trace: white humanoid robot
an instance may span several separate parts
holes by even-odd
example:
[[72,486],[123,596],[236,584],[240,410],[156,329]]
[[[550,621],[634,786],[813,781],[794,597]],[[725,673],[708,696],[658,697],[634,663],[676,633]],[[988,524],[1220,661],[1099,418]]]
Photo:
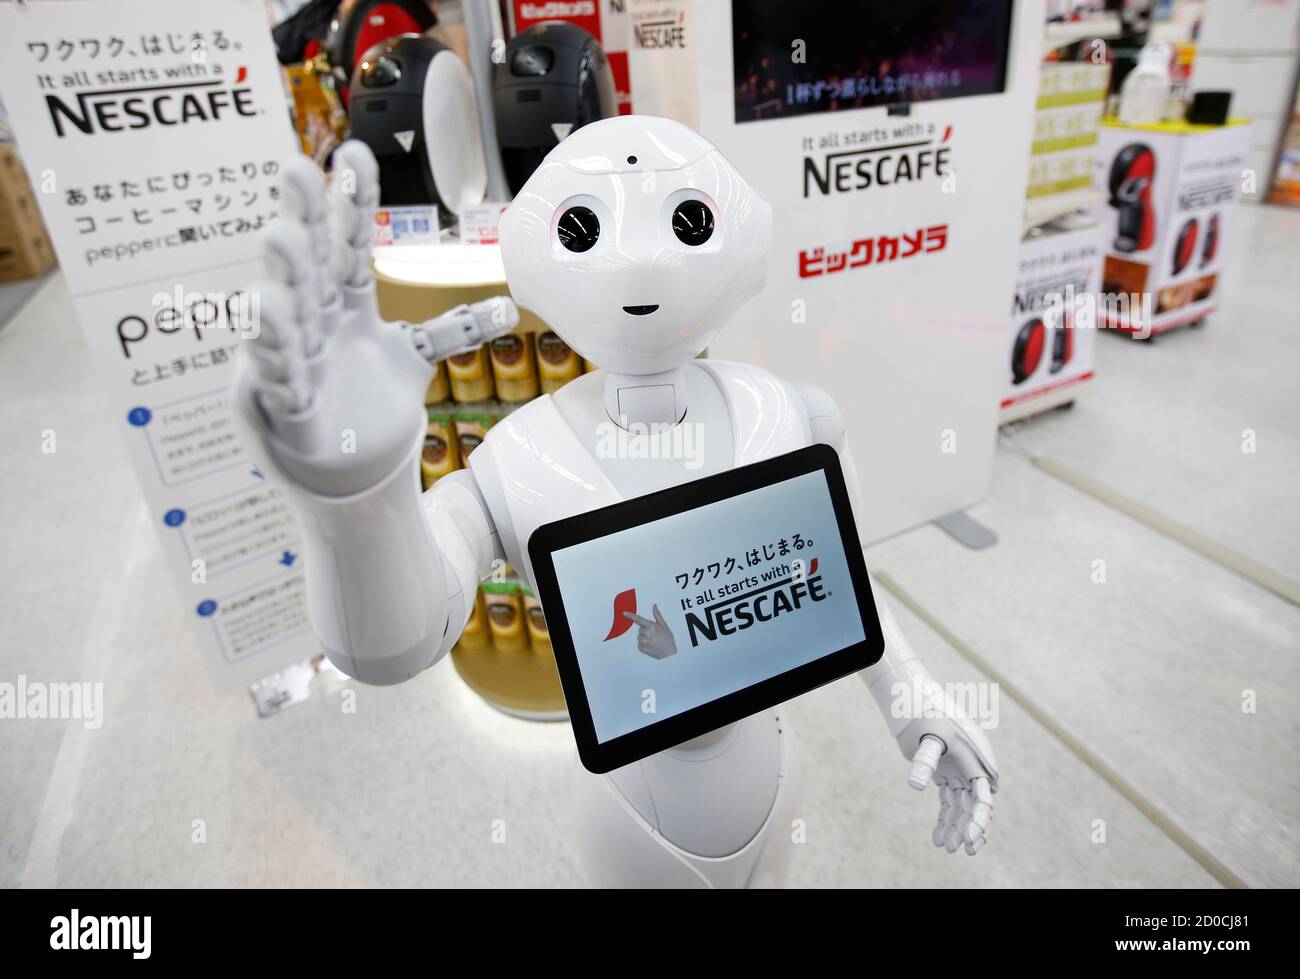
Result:
[[[369,266],[370,223],[378,195],[375,163],[363,146],[347,143],[337,152],[332,192],[312,165],[300,160],[286,168],[284,216],[269,230],[260,336],[242,351],[234,390],[238,413],[290,491],[305,528],[308,595],[315,630],[334,665],[364,683],[391,684],[410,678],[447,655],[468,618],[477,584],[503,558],[529,578],[528,538],[542,524],[819,442],[839,450],[852,495],[858,489],[840,413],[831,398],[814,387],[796,386],[751,365],[695,359],[739,306],[763,285],[771,234],[771,210],[712,144],[679,123],[625,115],[587,125],[553,149],[501,218],[500,239],[511,293],[600,369],[518,409],[492,428],[463,469],[420,494],[418,459],[425,426],[421,403],[434,360],[511,328],[516,318],[508,299],[461,309],[422,326],[384,324],[378,318]],[[779,711],[766,711],[603,776],[576,771],[576,792],[583,863],[592,882],[600,885],[763,886],[783,881],[799,809],[798,764],[790,729]],[[934,844],[973,854],[985,843],[997,780],[996,762],[983,732],[954,710],[913,652],[876,589],[876,603],[885,638],[884,657],[860,674],[911,768],[908,782],[918,789],[937,782],[942,797]],[[660,453],[600,451],[601,434],[615,423],[635,441],[679,424],[688,416],[703,434],[702,460],[663,459]],[[643,618],[640,649],[655,654],[654,622]],[[925,690],[924,710],[907,692]]]

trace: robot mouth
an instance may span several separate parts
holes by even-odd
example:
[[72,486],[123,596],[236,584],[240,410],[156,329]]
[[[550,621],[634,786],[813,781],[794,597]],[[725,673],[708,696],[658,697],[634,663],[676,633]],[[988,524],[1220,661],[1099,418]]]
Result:
[[627,313],[636,316],[643,316],[651,314],[658,310],[659,306],[657,303],[653,305],[641,305],[623,306],[622,309]]

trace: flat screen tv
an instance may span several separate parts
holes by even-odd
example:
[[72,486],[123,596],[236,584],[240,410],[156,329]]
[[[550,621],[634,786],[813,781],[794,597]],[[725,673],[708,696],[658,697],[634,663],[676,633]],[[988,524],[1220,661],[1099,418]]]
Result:
[[1013,0],[732,0],[732,18],[736,123],[802,115],[998,93],[1005,89]]

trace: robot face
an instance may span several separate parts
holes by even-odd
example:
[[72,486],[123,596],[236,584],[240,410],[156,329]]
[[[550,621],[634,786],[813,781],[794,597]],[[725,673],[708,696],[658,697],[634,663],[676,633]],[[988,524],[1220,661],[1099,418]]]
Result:
[[771,237],[771,210],[715,147],[683,125],[656,117],[622,116],[595,122],[573,132],[546,157],[501,218],[499,229],[507,280],[516,303],[538,315],[576,351],[600,367],[626,374],[649,374],[677,368],[702,351],[741,304],[762,289]]

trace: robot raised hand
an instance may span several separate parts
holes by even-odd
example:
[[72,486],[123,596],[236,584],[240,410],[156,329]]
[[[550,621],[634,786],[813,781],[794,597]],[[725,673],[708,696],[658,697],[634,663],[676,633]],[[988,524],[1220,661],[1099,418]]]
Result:
[[378,167],[368,147],[349,141],[336,150],[332,187],[307,157],[291,160],[283,172],[283,213],[265,233],[264,280],[254,292],[260,303],[256,336],[240,345],[233,387],[235,416],[251,453],[285,485],[304,526],[305,586],[314,628],[330,659],[347,674],[368,683],[396,683],[415,675],[447,653],[463,622],[472,575],[444,557],[454,534],[442,533],[442,548],[433,543],[434,516],[421,500],[418,460],[426,425],[423,400],[436,361],[510,331],[519,322],[516,306],[504,296],[461,307],[420,325],[383,322],[378,314],[370,263],[373,212],[379,200]]
[[401,465],[425,430],[421,404],[436,361],[510,331],[519,321],[513,302],[505,296],[458,308],[424,324],[389,323],[379,319],[370,264],[373,213],[379,201],[378,166],[369,148],[352,140],[336,150],[332,185],[327,189],[324,177],[309,159],[299,156],[285,166],[282,183],[283,214],[264,235],[266,281],[254,291],[259,301],[258,332],[249,345],[239,392],[255,409],[250,416],[279,468],[296,484],[314,493],[338,497],[365,490]]

